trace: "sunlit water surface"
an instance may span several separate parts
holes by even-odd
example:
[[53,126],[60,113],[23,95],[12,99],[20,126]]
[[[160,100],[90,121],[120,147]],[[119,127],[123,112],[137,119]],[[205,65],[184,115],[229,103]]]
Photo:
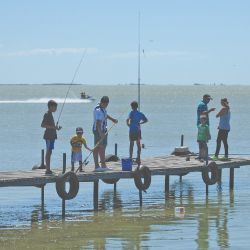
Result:
[[[143,197],[143,204],[140,209],[138,192],[132,180],[120,180],[117,185],[117,192],[113,191],[113,186],[100,182],[99,201],[99,212],[93,212],[93,185],[89,183],[81,183],[79,192],[76,198],[66,202],[66,220],[61,219],[61,201],[56,192],[54,184],[48,184],[45,188],[45,209],[41,209],[40,189],[33,187],[18,187],[0,188],[0,249],[156,249],[249,249],[250,239],[249,235],[250,229],[249,209],[250,185],[249,181],[250,171],[247,166],[235,170],[235,190],[230,192],[228,186],[228,169],[222,172],[222,189],[218,189],[216,185],[209,187],[209,195],[205,196],[205,186],[198,172],[184,176],[182,183],[177,176],[170,178],[170,197],[166,198],[164,192],[164,176],[154,176],[150,187]],[[196,107],[203,94],[210,93],[214,98],[209,107],[220,108],[220,97],[227,97],[230,101],[232,116],[232,130],[229,135],[230,154],[249,154],[249,126],[250,122],[248,98],[250,94],[250,86],[142,86],[142,97],[141,109],[149,119],[149,123],[143,126],[143,141],[145,148],[142,153],[143,158],[151,156],[167,155],[171,153],[174,147],[180,144],[180,135],[185,134],[185,143],[193,152],[197,152],[196,135]],[[54,98],[59,102],[58,112],[54,115],[57,120],[68,86],[31,85],[21,86],[1,85],[0,90],[0,110],[1,118],[0,147],[0,171],[23,170],[30,170],[33,165],[40,163],[40,150],[44,148],[43,131],[40,127],[41,120],[46,108],[47,99]],[[110,103],[108,110],[111,115],[119,119],[119,124],[110,131],[108,153],[114,153],[114,144],[118,142],[118,155],[125,158],[128,154],[128,129],[125,124],[130,102],[137,98],[136,86],[77,86],[71,88],[60,122],[63,128],[59,133],[52,159],[52,167],[62,167],[62,153],[70,154],[69,140],[77,126],[83,126],[89,146],[93,147],[93,137],[91,131],[93,109],[97,102],[79,102],[79,93],[83,90],[99,100],[102,95],[109,95]],[[213,114],[210,114],[212,139],[209,143],[209,152],[214,153],[218,122]],[[185,207],[185,214],[177,213],[176,207]]]

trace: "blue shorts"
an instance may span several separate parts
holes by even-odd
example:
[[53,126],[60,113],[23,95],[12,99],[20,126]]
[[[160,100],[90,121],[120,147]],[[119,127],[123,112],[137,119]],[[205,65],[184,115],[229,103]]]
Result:
[[55,140],[45,140],[46,142],[46,148],[48,151],[52,151],[54,148],[54,146]]
[[71,156],[71,160],[72,164],[74,162],[82,162],[82,152],[72,152]]

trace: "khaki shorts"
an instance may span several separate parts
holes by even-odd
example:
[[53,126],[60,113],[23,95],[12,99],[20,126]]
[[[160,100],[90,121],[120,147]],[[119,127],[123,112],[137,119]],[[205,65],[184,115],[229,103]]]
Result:
[[94,145],[97,145],[98,141],[99,143],[100,141],[99,145],[107,146],[107,136],[109,135],[106,135],[104,139],[103,139],[100,143],[101,138],[98,132],[99,131],[93,131],[94,137]]

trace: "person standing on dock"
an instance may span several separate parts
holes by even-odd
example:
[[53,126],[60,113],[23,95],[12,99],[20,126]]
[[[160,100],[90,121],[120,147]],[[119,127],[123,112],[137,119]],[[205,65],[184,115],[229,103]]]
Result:
[[87,150],[92,151],[87,145],[86,139],[83,136],[83,128],[81,127],[77,127],[76,130],[76,135],[75,135],[71,138],[70,143],[72,147],[71,162],[71,171],[74,171],[74,164],[75,162],[79,162],[79,170],[80,172],[84,172],[83,168],[82,155],[82,145],[84,145],[84,146]]
[[[95,147],[93,153],[94,162],[95,166],[95,171],[99,171],[112,170],[106,166],[105,157],[105,152],[107,144],[107,119],[111,120],[114,123],[118,123],[118,120],[113,118],[107,114],[107,113],[106,109],[109,103],[109,97],[104,95],[101,99],[99,104],[95,107],[94,112],[94,122],[93,127],[94,141]],[[100,156],[101,168],[99,165],[99,158]]]
[[141,144],[141,124],[148,122],[148,120],[145,115],[141,112],[138,111],[138,102],[134,101],[130,103],[132,104],[131,105],[132,111],[130,112],[128,117],[126,121],[128,126],[129,126],[129,131],[130,147],[129,154],[130,152],[130,157],[132,160],[134,143],[136,140],[137,146],[137,158],[136,160],[138,164],[140,164]]
[[221,145],[221,141],[222,141],[224,145],[225,153],[224,157],[220,158],[219,159],[220,160],[224,160],[224,161],[228,160],[228,144],[227,140],[228,138],[228,134],[230,130],[230,116],[231,116],[229,104],[227,98],[223,98],[222,100],[221,98],[221,103],[222,107],[218,114],[217,112],[216,118],[220,118],[218,129],[217,142],[216,150],[215,155],[211,158],[214,160],[218,160],[219,153],[220,151]]
[[210,141],[210,134],[209,127],[207,123],[207,116],[205,115],[201,115],[200,118],[200,123],[198,126],[198,130],[197,141],[199,145],[199,155],[198,159],[202,162],[207,159],[208,155],[208,150],[207,143],[209,139]]
[[200,118],[201,115],[206,115],[207,119],[206,123],[209,125],[209,113],[216,110],[214,109],[216,108],[212,108],[208,110],[208,106],[207,105],[210,101],[211,100],[212,100],[211,96],[209,94],[205,94],[204,96],[203,94],[203,99],[199,104],[197,110],[197,126],[201,123]]
[[46,174],[52,174],[52,172],[50,168],[50,163],[52,151],[54,149],[54,145],[56,138],[57,140],[57,135],[56,131],[61,129],[61,126],[55,125],[54,119],[52,113],[57,111],[57,104],[54,100],[50,100],[48,103],[48,110],[44,115],[41,125],[42,128],[45,128],[44,136],[43,138],[45,139],[46,143],[46,154],[45,158],[46,164]]

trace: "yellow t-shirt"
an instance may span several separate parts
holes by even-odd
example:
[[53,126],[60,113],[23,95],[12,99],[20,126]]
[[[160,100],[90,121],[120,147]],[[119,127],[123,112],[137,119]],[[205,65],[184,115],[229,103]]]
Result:
[[81,152],[82,146],[82,144],[86,144],[86,139],[83,137],[82,136],[80,137],[76,135],[74,135],[71,139],[70,141],[72,145],[72,152],[77,153],[77,152]]

